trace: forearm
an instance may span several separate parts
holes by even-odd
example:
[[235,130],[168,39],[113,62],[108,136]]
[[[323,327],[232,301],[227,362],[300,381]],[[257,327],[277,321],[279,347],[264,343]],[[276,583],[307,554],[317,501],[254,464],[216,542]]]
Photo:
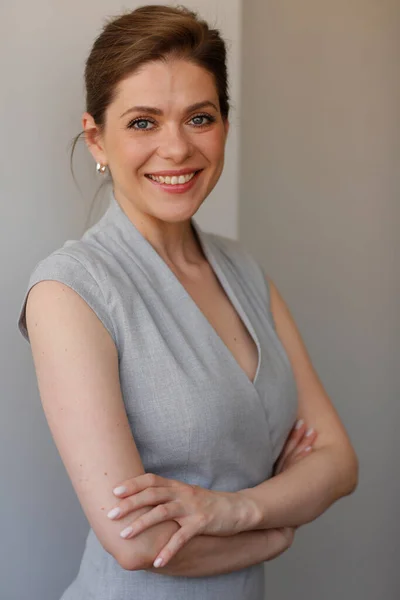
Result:
[[165,567],[158,568],[150,567],[146,570],[156,573],[171,576],[199,577],[216,575],[233,572],[274,558],[286,550],[290,545],[284,534],[277,530],[264,530],[262,531],[247,531],[227,537],[221,537],[204,535],[194,536],[169,562]]
[[356,457],[348,453],[341,452],[336,448],[324,447],[316,450],[307,457],[296,463],[283,472],[255,487],[242,490],[238,492],[253,500],[255,509],[251,519],[246,525],[245,530],[267,529],[286,526],[299,526],[310,522],[319,516],[338,499],[353,492],[357,484],[358,468]]

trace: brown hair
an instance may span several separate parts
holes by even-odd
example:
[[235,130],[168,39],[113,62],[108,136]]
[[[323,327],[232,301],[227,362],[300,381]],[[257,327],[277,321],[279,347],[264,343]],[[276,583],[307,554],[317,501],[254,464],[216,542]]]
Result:
[[[146,63],[153,61],[164,61],[171,57],[182,58],[202,67],[214,76],[219,100],[221,114],[224,119],[228,118],[229,110],[229,100],[225,42],[217,29],[211,27],[194,12],[182,6],[148,5],[112,18],[106,22],[101,33],[94,42],[85,67],[86,110],[93,118],[100,130],[104,128],[106,110],[115,97],[117,84],[137,70]],[[70,161],[73,175],[72,160],[76,144],[84,132],[83,131],[73,139]]]

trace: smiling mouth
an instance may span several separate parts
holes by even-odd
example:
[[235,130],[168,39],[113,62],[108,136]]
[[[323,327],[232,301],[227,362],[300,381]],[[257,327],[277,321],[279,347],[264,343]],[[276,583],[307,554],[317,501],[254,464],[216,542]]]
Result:
[[158,176],[150,174],[145,174],[145,177],[154,181],[161,184],[174,186],[175,185],[182,185],[187,183],[191,181],[202,169],[182,175],[176,176]]

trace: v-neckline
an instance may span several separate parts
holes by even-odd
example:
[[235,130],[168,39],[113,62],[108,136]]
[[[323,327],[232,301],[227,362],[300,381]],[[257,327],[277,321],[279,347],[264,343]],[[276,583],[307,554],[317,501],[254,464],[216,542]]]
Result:
[[[129,218],[116,199],[113,193],[111,193],[111,202],[109,210],[113,212],[115,216],[119,215],[127,228],[127,233],[134,233],[136,237],[159,264],[168,276],[171,281],[177,286],[203,320],[205,325],[211,333],[216,342],[234,367],[239,370],[249,384],[256,390],[262,359],[260,342],[253,326],[232,288],[228,280],[219,264],[211,247],[211,243],[207,238],[192,216],[191,221],[192,227],[198,239],[203,252],[208,262],[216,277],[253,341],[257,350],[257,369],[252,381],[221,337],[177,276],[152,245],[132,222]],[[136,249],[132,247],[133,252]]]

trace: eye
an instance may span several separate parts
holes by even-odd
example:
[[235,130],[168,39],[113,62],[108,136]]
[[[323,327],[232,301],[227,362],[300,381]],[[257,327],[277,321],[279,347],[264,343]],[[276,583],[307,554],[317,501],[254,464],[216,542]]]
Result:
[[152,129],[153,129],[153,127],[149,127],[146,125],[154,125],[154,122],[148,119],[142,118],[138,118],[128,123],[128,128],[139,130],[148,131]]
[[[195,116],[190,120],[194,123],[195,127],[203,127],[211,123],[215,122],[216,118],[208,114],[200,114]],[[205,122],[203,121],[206,120]]]

